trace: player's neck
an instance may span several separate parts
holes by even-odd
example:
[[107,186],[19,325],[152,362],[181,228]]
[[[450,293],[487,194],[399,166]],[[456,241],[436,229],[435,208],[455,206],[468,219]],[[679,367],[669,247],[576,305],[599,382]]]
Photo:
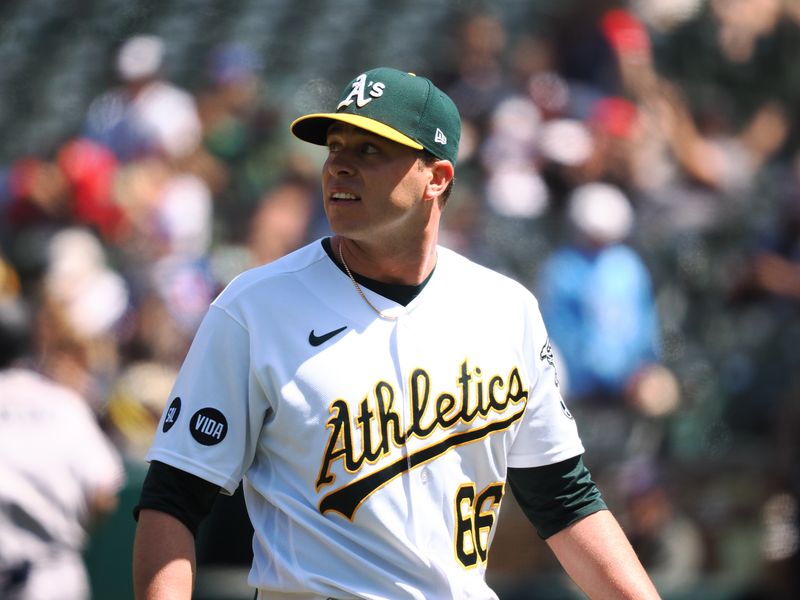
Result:
[[332,245],[335,255],[339,257],[340,249],[345,262],[351,271],[380,282],[393,284],[418,285],[429,276],[436,264],[436,238],[395,246],[384,244],[372,244],[357,240],[347,239],[336,235],[332,240]]

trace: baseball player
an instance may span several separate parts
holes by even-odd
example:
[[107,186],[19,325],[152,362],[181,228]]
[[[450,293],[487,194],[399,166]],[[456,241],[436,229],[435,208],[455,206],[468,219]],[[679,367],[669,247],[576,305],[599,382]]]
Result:
[[241,481],[254,529],[254,560],[248,580],[259,599],[496,599],[484,580],[489,549],[507,481],[521,505],[574,580],[593,598],[657,598],[656,592],[614,518],[609,514],[581,459],[583,449],[574,422],[559,393],[547,335],[534,297],[519,284],[437,245],[439,223],[453,182],[461,122],[454,103],[427,79],[386,67],[359,74],[345,89],[334,112],[304,115],[290,126],[297,138],[328,147],[322,174],[323,204],[334,236],[313,243],[274,262],[243,273],[212,303],[181,369],[149,455],[151,467],[140,498],[134,558],[137,598],[190,598],[194,566],[194,532],[217,493],[232,494]]
[[100,428],[87,400],[71,389],[31,368],[35,361],[30,353],[34,340],[33,315],[28,315],[21,300],[5,298],[0,285],[0,598],[7,600],[65,599],[88,600],[91,594],[90,580],[83,557],[90,527],[114,510],[125,481],[124,466],[119,453]]

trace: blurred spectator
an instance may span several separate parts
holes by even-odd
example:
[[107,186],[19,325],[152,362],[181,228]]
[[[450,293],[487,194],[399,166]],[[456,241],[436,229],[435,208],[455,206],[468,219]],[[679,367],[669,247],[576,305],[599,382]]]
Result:
[[7,259],[0,252],[0,300],[5,300],[8,298],[17,298],[21,292],[21,288],[20,279],[16,271]]
[[[166,366],[172,367],[179,364],[188,349],[194,329],[177,317],[183,307],[184,302],[170,304],[171,298],[155,289],[148,288],[139,292],[136,310],[132,312],[121,337],[122,349],[127,362],[140,361],[154,361]],[[197,306],[207,297],[208,289],[202,288],[203,294],[198,298],[191,298],[193,286],[175,282],[175,286],[179,292],[178,297],[185,297],[185,304],[196,301],[192,306],[191,320],[193,323],[198,311]]]
[[784,13],[782,0],[710,0],[702,11],[667,34],[655,48],[658,72],[679,87],[687,98],[691,113],[707,128],[704,133],[710,133],[710,127],[723,128],[738,133],[751,126],[765,108],[774,103],[781,112],[796,104],[800,90],[797,86],[800,81],[795,72],[794,61],[800,40],[800,29]]
[[310,185],[302,181],[293,181],[289,180],[280,184],[265,194],[251,222],[249,244],[252,266],[268,263],[299,248],[308,241],[317,202]]
[[542,119],[541,111],[531,98],[521,95],[515,95],[507,98],[495,105],[488,118],[488,126],[481,150],[481,159],[484,168],[488,173],[509,167],[530,167],[534,164],[536,156],[536,140]]
[[103,146],[84,138],[71,138],[60,146],[53,160],[29,157],[14,162],[10,169],[8,193],[9,197],[5,215],[0,215],[12,236],[8,251],[10,256],[18,266],[26,283],[40,276],[47,263],[46,244],[41,243],[61,229],[69,227],[88,227],[106,242],[119,242],[127,235],[127,216],[115,200],[114,187],[118,164],[113,154]]
[[87,231],[79,229],[63,229],[50,240],[48,268],[44,278],[44,289],[47,299],[57,306],[56,310],[64,315],[68,326],[77,336],[89,338],[110,330],[127,309],[127,288],[122,278],[107,265],[105,251],[95,236]]
[[638,109],[635,104],[620,96],[606,96],[596,101],[591,107],[586,122],[592,134],[595,169],[595,178],[615,184],[622,189],[629,190],[635,187],[634,170],[639,122]]
[[740,278],[736,283],[733,293],[735,298],[739,299],[749,297],[771,298],[796,305],[800,300],[800,152],[797,153],[792,170],[783,179],[788,183],[775,215],[769,222],[765,231],[761,231],[752,257],[742,266]]
[[796,398],[786,395],[795,391],[793,374],[800,370],[800,356],[794,351],[800,331],[797,319],[800,308],[800,159],[796,159],[793,171],[783,174],[781,180],[789,185],[783,186],[775,210],[762,216],[752,241],[740,250],[736,267],[731,274],[727,308],[742,324],[754,318],[762,320],[759,329],[762,333],[758,352],[751,352],[745,360],[740,360],[740,372],[745,376],[739,378],[737,389],[731,389],[731,405],[727,413],[732,424],[742,431],[769,432],[776,420],[780,420],[782,414],[792,412]]
[[494,106],[511,92],[510,84],[506,77],[504,58],[507,42],[506,30],[501,20],[495,15],[488,12],[472,12],[465,15],[459,25],[457,33],[457,45],[453,48],[456,78],[446,91],[458,106],[464,121],[472,123],[482,131],[485,125],[485,120]]
[[571,90],[570,109],[575,117],[584,118],[588,113],[587,109],[596,99],[613,94],[619,89],[619,74],[616,68],[613,50],[599,25],[603,14],[609,6],[617,3],[605,0],[583,4],[580,10],[568,15],[559,25],[556,41],[558,50],[558,71],[568,82]]
[[41,307],[35,316],[36,356],[43,374],[74,390],[87,400],[95,411],[99,411],[105,400],[105,392],[119,365],[118,341],[116,327],[129,308],[129,290],[121,276],[107,265],[105,250],[94,235],[82,229],[65,229],[53,236],[48,245],[48,260],[41,287]]
[[117,241],[125,234],[126,226],[124,213],[114,200],[114,186],[118,163],[112,152],[108,148],[84,138],[69,139],[59,150],[57,157],[58,164],[70,189],[73,218],[76,224],[85,224],[93,227],[105,240]]
[[775,446],[776,454],[774,487],[761,508],[763,529],[762,550],[766,565],[766,586],[777,600],[787,600],[800,597],[800,439],[797,434],[800,429],[800,380],[796,369],[789,377],[790,382],[782,399],[781,410],[775,413],[771,434],[776,440]]
[[486,184],[486,201],[490,209],[500,216],[515,219],[533,219],[540,216],[547,210],[549,203],[549,195],[546,185],[537,171],[531,168],[517,167],[509,164],[497,168],[488,178]]
[[780,0],[711,0],[707,9],[668,32],[652,47],[648,32],[633,14],[619,9],[608,12],[603,19],[603,29],[615,51],[622,77],[628,91],[654,112],[658,125],[650,131],[663,136],[684,174],[702,185],[725,192],[740,192],[751,187],[760,168],[784,148],[790,128],[787,111],[800,97],[800,85],[790,58],[799,49],[800,29],[782,16]]
[[118,50],[115,66],[121,85],[101,95],[93,101],[88,110],[85,127],[87,135],[112,149],[120,160],[127,161],[147,153],[159,153],[174,159],[186,157],[196,150],[201,141],[202,129],[193,95],[165,79],[164,66],[165,47],[163,39],[152,35],[136,35],[126,40]]
[[270,104],[269,92],[264,77],[262,60],[251,47],[240,43],[225,43],[213,48],[209,56],[205,77],[206,83],[197,93],[198,110],[202,126],[204,147],[224,171],[224,178],[217,187],[212,186],[217,202],[217,220],[224,238],[230,241],[243,238],[260,197],[265,189],[279,180],[285,168],[286,159],[284,149],[279,142],[283,141],[285,133],[279,126],[278,112]]
[[527,93],[540,111],[544,120],[553,120],[571,115],[570,109],[571,91],[570,85],[557,70],[549,70],[533,74],[527,83]]
[[30,224],[44,222],[62,224],[70,221],[71,211],[67,182],[64,174],[55,162],[35,157],[24,157],[14,162],[9,170],[8,183],[9,191],[8,220],[16,228],[21,228]]
[[[136,336],[160,339],[179,353],[184,348],[184,335],[191,336],[218,289],[209,262],[214,231],[214,207],[212,194],[205,179],[181,168],[159,156],[153,155],[128,163],[121,169],[117,184],[117,202],[123,207],[130,225],[128,236],[118,248],[139,314],[134,316],[140,325],[155,314],[168,318],[163,327],[147,331],[136,330]],[[159,358],[175,360],[171,350]],[[155,358],[147,353],[140,358]]]
[[648,269],[634,249],[624,243],[633,226],[634,214],[628,200],[617,187],[601,183],[590,183],[576,189],[569,199],[568,216],[573,238],[545,260],[535,289],[552,341],[563,356],[569,382],[567,393],[575,403],[605,403],[619,404],[624,400],[635,401],[644,383],[637,376],[660,361],[660,339],[659,320]]
[[800,505],[796,488],[790,492],[781,489],[768,497],[761,509],[761,515],[763,527],[762,553],[766,565],[763,584],[764,593],[772,600],[790,600],[798,597],[800,590],[800,572],[797,567],[800,563]]
[[556,76],[557,70],[558,51],[551,36],[540,32],[527,32],[515,41],[511,50],[509,70],[509,78],[517,93],[523,93],[530,92],[532,97],[537,100],[543,112],[547,113],[551,106],[557,113],[561,112],[566,104],[566,96],[545,94],[537,98],[531,87],[537,76]]
[[486,179],[486,201],[491,210],[503,217],[528,219],[538,217],[547,210],[549,202],[547,187],[536,169],[537,141],[542,114],[530,98],[521,95],[509,97],[496,105],[490,116],[487,134],[480,150],[480,156]]
[[227,44],[213,49],[209,59],[208,72],[209,86],[198,93],[198,104],[206,145],[217,157],[230,160],[239,155],[247,144],[249,136],[256,132],[251,129],[250,117],[260,109],[260,105],[263,82],[261,78],[261,62],[255,53],[248,47],[240,44]]
[[192,259],[206,255],[210,247],[212,234],[213,200],[211,192],[205,180],[197,175],[179,168],[159,156],[150,156],[127,164],[121,169],[117,183],[117,201],[123,209],[130,224],[130,231],[122,246],[133,262],[145,262],[172,255]]
[[623,513],[624,526],[633,546],[660,593],[665,597],[673,597],[677,594],[690,592],[700,580],[707,554],[700,528],[678,505],[673,498],[661,468],[656,464],[646,460],[634,460],[622,465],[616,484],[625,504]]
[[695,16],[706,0],[634,0],[631,4],[634,12],[641,18],[657,37],[668,33],[685,21]]
[[86,542],[88,528],[99,518],[114,509],[124,477],[120,457],[101,431],[87,402],[71,390],[15,362],[23,356],[29,341],[30,330],[21,304],[0,300],[0,481],[0,597],[10,600],[53,598],[80,600],[89,598],[89,584],[81,553]]
[[152,438],[169,397],[177,372],[174,368],[152,361],[135,361],[124,368],[113,384],[105,411],[105,421],[110,430],[109,437],[127,460],[143,463],[145,454],[152,442]]
[[548,187],[554,211],[562,215],[569,196],[576,188],[594,180],[595,170],[592,159],[596,155],[591,132],[583,122],[576,118],[554,118],[544,122],[539,131],[538,140],[539,166],[542,176]]

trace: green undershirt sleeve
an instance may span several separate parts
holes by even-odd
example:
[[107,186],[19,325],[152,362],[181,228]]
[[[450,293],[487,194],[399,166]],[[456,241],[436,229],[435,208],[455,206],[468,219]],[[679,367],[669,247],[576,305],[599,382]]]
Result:
[[513,494],[524,513],[534,526],[542,539],[546,539],[575,522],[593,513],[607,508],[580,455],[551,465],[527,468],[509,468],[507,479]]

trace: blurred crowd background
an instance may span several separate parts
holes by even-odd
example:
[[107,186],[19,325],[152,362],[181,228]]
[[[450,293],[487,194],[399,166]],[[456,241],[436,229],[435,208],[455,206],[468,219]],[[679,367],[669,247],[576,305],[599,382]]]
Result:
[[[665,598],[776,599],[800,598],[800,462],[800,0],[386,0],[80,0],[5,0],[0,5],[0,302],[2,315],[27,314],[33,339],[27,354],[10,369],[28,368],[83,399],[119,456],[125,473],[113,479],[118,503],[69,543],[85,558],[94,598],[130,598],[130,549],[135,525],[131,514],[146,467],[143,458],[188,345],[211,300],[239,271],[274,259],[328,232],[320,206],[318,178],[325,151],[291,139],[287,124],[308,110],[328,109],[353,75],[381,64],[427,75],[455,99],[464,121],[455,189],[446,210],[442,243],[518,280],[537,295],[550,333],[561,389],[587,446],[586,462]],[[490,556],[489,576],[504,600],[578,598],[508,493]],[[249,561],[248,524],[236,497],[222,498],[198,539],[201,575],[197,598],[252,597],[242,589],[243,566]],[[0,585],[11,539],[0,516]],[[20,436],[12,449],[0,442],[0,463],[27,452]],[[0,511],[14,508],[14,491],[0,477]],[[11,421],[0,400],[0,434]],[[79,447],[86,439],[77,434],[67,443]],[[85,505],[74,516],[86,526]]]

